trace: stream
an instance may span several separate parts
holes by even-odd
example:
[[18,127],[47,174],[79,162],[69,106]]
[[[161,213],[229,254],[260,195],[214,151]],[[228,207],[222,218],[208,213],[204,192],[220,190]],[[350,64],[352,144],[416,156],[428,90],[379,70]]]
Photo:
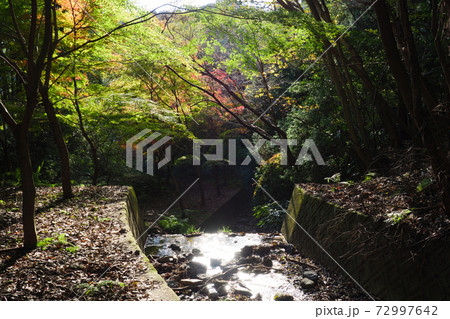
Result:
[[145,250],[147,255],[154,266],[172,289],[177,293],[181,300],[298,300],[366,300],[360,291],[339,275],[332,274],[309,259],[302,257],[298,251],[292,245],[287,243],[282,235],[277,233],[264,234],[254,233],[229,233],[220,232],[188,235],[177,234],[173,235],[152,235],[147,238]]

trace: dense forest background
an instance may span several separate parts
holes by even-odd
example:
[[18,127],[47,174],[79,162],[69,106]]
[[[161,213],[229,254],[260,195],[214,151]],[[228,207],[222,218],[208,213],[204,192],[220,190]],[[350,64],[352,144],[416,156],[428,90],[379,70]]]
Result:
[[[71,185],[82,183],[96,185],[144,183],[155,192],[175,186],[186,176],[215,176],[218,164],[222,172],[237,174],[226,162],[203,166],[200,173],[192,166],[192,138],[251,139],[255,145],[262,139],[297,139],[300,145],[288,147],[287,166],[281,165],[280,148],[267,144],[260,150],[266,162],[245,172],[248,181],[252,176],[279,201],[289,199],[294,183],[316,182],[324,183],[332,177],[342,180],[358,180],[370,173],[377,174],[387,173],[399,157],[408,155],[417,163],[422,187],[434,184],[443,211],[450,215],[449,155],[450,91],[450,0],[384,0],[372,1],[281,0],[269,2],[222,0],[211,6],[146,12],[127,0],[0,0],[0,182],[2,186],[21,186],[23,191],[24,243],[28,248],[36,245],[34,218],[36,185],[62,185],[64,198],[72,197]],[[144,128],[172,137],[172,162],[152,178],[125,166],[125,142]],[[297,156],[305,139],[313,139],[326,162],[326,166],[318,166],[313,162],[295,166]],[[264,204],[263,193],[256,190],[255,205]],[[243,148],[238,156],[246,157]]]

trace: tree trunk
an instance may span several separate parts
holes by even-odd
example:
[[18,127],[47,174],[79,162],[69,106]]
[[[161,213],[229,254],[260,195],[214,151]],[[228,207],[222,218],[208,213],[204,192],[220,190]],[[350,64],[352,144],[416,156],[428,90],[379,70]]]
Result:
[[349,66],[361,80],[364,87],[374,98],[374,103],[384,127],[389,136],[394,147],[400,146],[401,142],[401,137],[395,123],[398,123],[402,131],[410,136],[411,134],[410,130],[404,122],[395,114],[382,95],[374,85],[370,77],[363,64],[363,62],[360,56],[354,47],[350,42],[343,38],[342,41],[350,54],[352,63],[349,63]]
[[[439,26],[439,16],[440,16],[438,0],[432,0],[432,8],[433,12],[432,21],[432,30],[435,47],[436,49],[446,82],[446,88],[447,94],[450,93],[450,68],[449,64],[447,60],[448,58],[448,54],[446,54],[441,38],[440,34],[442,31]],[[449,6],[448,9],[450,12],[450,4],[446,4]],[[446,9],[442,8],[442,10],[443,11]]]
[[341,45],[337,42],[337,51],[339,59],[342,63],[343,75],[345,79],[348,84],[348,89],[346,84],[345,86],[348,93],[347,94],[350,100],[349,102],[353,112],[358,130],[361,138],[364,143],[366,148],[369,148],[372,143],[371,142],[365,127],[363,117],[359,109],[359,105],[355,87],[354,87],[352,79],[348,67],[349,63],[344,55]]
[[63,197],[67,199],[73,197],[73,194],[71,184],[69,153],[67,148],[59,122],[56,115],[54,107],[48,96],[48,92],[41,84],[40,90],[45,110],[50,124],[52,128],[53,133],[57,147],[60,159],[61,169],[61,173],[63,193]]
[[358,137],[352,121],[348,99],[345,91],[341,85],[342,81],[340,81],[339,71],[336,66],[333,59],[331,52],[327,52],[324,58],[326,65],[332,80],[335,85],[336,90],[339,98],[341,102],[345,121],[347,125],[350,139],[354,150],[358,158],[360,166],[363,171],[367,170],[370,164],[370,160],[371,156],[363,149],[358,139]]
[[433,120],[431,111],[437,103],[429,100],[428,91],[424,84],[416,48],[409,19],[409,14],[406,0],[399,0],[399,14],[403,31],[406,46],[405,55],[407,59],[407,64],[411,77],[411,86],[413,94],[412,98],[413,102],[413,116],[418,127],[422,133],[423,144],[432,158],[431,160],[433,171],[437,179],[437,182],[441,192],[441,197],[446,214],[450,218],[450,187],[449,183],[450,165],[443,147],[444,143],[439,135],[439,128]]
[[16,137],[16,141],[21,178],[23,197],[22,217],[23,221],[24,247],[28,249],[32,249],[36,247],[37,243],[37,237],[35,225],[35,198],[36,192],[33,177],[33,171],[32,167],[27,134],[29,130],[25,130],[20,124]]
[[377,19],[381,38],[388,64],[396,81],[403,102],[408,110],[412,110],[412,94],[410,86],[410,79],[397,48],[397,44],[389,16],[389,10],[384,0],[378,0],[374,7]]
[[99,161],[98,156],[97,147],[93,140],[91,139],[84,126],[83,118],[81,112],[77,98],[78,88],[77,90],[76,80],[77,79],[73,78],[74,84],[75,89],[74,90],[75,100],[74,98],[73,104],[76,110],[78,118],[80,130],[83,136],[88,143],[90,147],[91,153],[94,169],[92,180],[92,183],[94,186],[98,184],[99,172]]

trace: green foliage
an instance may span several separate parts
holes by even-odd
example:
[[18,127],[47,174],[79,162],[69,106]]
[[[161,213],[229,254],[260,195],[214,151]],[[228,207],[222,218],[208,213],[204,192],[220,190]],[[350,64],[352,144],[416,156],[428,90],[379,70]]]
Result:
[[396,212],[388,214],[388,219],[385,221],[393,225],[398,224],[404,221],[412,212],[412,210],[408,209],[406,209],[399,212]]
[[193,225],[189,225],[186,230],[185,233],[186,234],[190,234],[201,233],[202,231],[202,229],[198,227],[196,227]]
[[425,178],[418,184],[416,188],[417,192],[421,192],[430,186],[433,182],[433,180],[428,178]]
[[13,172],[8,172],[4,174],[12,181],[12,185],[15,186],[19,186],[21,183],[21,177],[20,170],[19,168],[15,168],[17,169]]
[[103,280],[94,285],[87,283],[80,284],[75,287],[77,289],[84,291],[84,295],[88,296],[92,296],[103,292],[108,289],[120,288],[123,289],[126,285],[125,283],[115,280],[117,281],[107,280]]
[[219,230],[219,232],[226,233],[232,233],[233,231],[227,226],[222,226]]
[[36,171],[35,171],[33,175],[36,185],[38,185],[42,184],[42,182],[40,178],[41,176],[41,171],[44,166],[44,161],[42,161],[42,162],[38,167]]
[[38,241],[37,246],[39,248],[43,250],[46,250],[50,248],[61,249],[63,249],[70,253],[75,253],[78,251],[80,247],[69,242],[66,237],[66,234],[60,234],[56,236],[44,238],[43,240]]
[[372,172],[367,173],[364,177],[363,182],[366,182],[370,180],[374,177],[376,176],[376,174]]
[[290,169],[285,166],[280,165],[281,154],[278,154],[274,156],[264,164],[256,169],[255,178],[258,182],[254,192],[254,200],[255,204],[263,204],[268,200],[266,194],[259,186],[260,185],[276,199],[287,199],[292,191],[294,185],[291,178]]
[[326,183],[334,182],[332,183],[337,183],[341,181],[341,174],[339,173],[337,173],[335,174],[330,177],[326,177],[325,180],[328,182]]
[[[173,172],[186,175],[192,162],[190,140],[197,138],[248,138],[255,132],[236,126],[236,121],[205,94],[192,85],[204,88],[246,123],[252,123],[256,116],[244,108],[242,100],[260,113],[274,103],[266,116],[274,126],[269,128],[261,120],[254,124],[273,138],[280,138],[280,130],[290,138],[300,142],[310,138],[315,141],[326,162],[326,166],[321,167],[309,162],[299,167],[288,167],[280,164],[279,148],[267,146],[262,149],[263,157],[269,160],[254,171],[255,180],[277,200],[285,200],[290,197],[294,184],[306,182],[332,182],[348,185],[361,176],[353,145],[359,141],[350,141],[349,130],[358,121],[357,110],[361,115],[362,128],[357,128],[356,140],[362,139],[366,129],[369,137],[359,146],[373,154],[390,142],[376,107],[374,92],[365,88],[363,80],[355,70],[362,67],[368,73],[364,80],[373,83],[395,114],[402,112],[394,79],[387,66],[376,22],[370,15],[363,16],[344,36],[357,53],[356,57],[343,42],[339,48],[349,63],[344,63],[337,55],[333,57],[346,82],[341,84],[349,103],[353,105],[347,120],[343,105],[324,61],[313,64],[324,50],[324,38],[332,43],[354,21],[360,7],[337,1],[325,1],[332,23],[316,22],[304,2],[305,12],[287,11],[275,3],[256,4],[252,1],[223,0],[210,8],[221,13],[194,12],[187,15],[175,15],[166,21],[158,17],[118,30],[102,41],[94,42],[71,54],[55,59],[51,66],[50,98],[55,106],[69,151],[74,184],[90,184],[93,173],[92,144],[97,148],[97,158],[100,165],[100,184],[119,184],[142,183],[152,190],[168,188],[169,170],[158,171],[159,176],[149,177],[125,166],[125,142],[144,128],[172,137],[174,166]],[[79,23],[80,29],[72,33],[70,7],[61,7],[56,10],[60,35],[56,54],[70,49],[142,14],[129,0],[88,0],[88,15]],[[35,182],[40,185],[60,182],[59,157],[44,110],[40,106],[35,112],[30,137]],[[436,70],[439,63],[435,52],[429,48],[433,40],[430,24],[431,12],[426,4],[411,2],[411,22],[423,70]],[[11,151],[15,136],[7,125],[3,124],[0,129],[2,143],[0,169],[3,184],[20,186],[21,180],[16,153]],[[23,113],[26,95],[11,67],[1,63],[0,91],[12,116]],[[6,26],[14,25],[6,2],[0,4],[1,31],[4,36],[3,54],[11,56],[20,68],[27,63],[18,43],[19,36]],[[197,231],[191,220],[170,216],[160,221],[161,226],[171,232]],[[13,1],[18,18],[18,29],[29,30],[29,1]],[[268,218],[270,209],[263,205],[269,200],[258,184],[253,198],[262,221]],[[431,71],[427,79],[429,87],[435,88],[436,99],[445,92],[441,74]],[[229,86],[239,99],[209,78],[203,67]],[[424,179],[417,187],[418,193],[432,185],[432,180]],[[365,183],[376,175],[369,173],[362,178]],[[293,154],[298,155],[301,145],[292,147]],[[92,143],[81,132],[81,122]],[[252,136],[254,143],[262,137],[256,134]],[[37,48],[44,38],[37,36]],[[11,157],[3,160],[3,150]],[[69,6],[66,0],[57,6]],[[44,248],[54,243],[42,242]],[[176,71],[178,76],[168,70],[167,66]]]
[[201,228],[197,228],[193,225],[189,223],[189,219],[187,218],[182,219],[177,217],[174,215],[168,215],[170,216],[165,216],[161,218],[158,222],[159,226],[165,231],[168,233],[173,234],[181,234],[196,233],[201,232]]
[[268,226],[277,229],[281,229],[282,224],[286,214],[286,209],[289,203],[288,201],[280,203],[271,203],[263,205],[255,206],[253,209],[253,216],[258,219],[258,226]]

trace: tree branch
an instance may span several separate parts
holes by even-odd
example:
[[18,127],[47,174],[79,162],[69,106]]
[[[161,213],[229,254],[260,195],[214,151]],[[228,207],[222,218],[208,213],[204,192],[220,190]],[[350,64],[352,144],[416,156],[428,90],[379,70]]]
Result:
[[25,39],[22,34],[18,25],[14,9],[12,2],[12,0],[8,0],[10,11],[11,16],[12,18],[13,24],[18,36],[18,41],[23,51],[26,56],[28,55],[28,51],[26,45]]
[[15,134],[15,132],[18,128],[18,124],[17,123],[11,115],[8,110],[4,104],[2,100],[0,100],[0,113],[8,125],[13,131]]
[[243,120],[224,105],[220,101],[214,94],[199,86],[191,82],[180,75],[174,70],[170,67],[168,66],[164,66],[168,69],[175,74],[175,75],[188,84],[198,89],[206,94],[212,98],[213,98],[214,102],[222,108],[234,118],[243,126],[249,129],[258,134],[262,137],[266,139],[271,139],[271,136],[266,132],[259,127],[258,127]]
[[8,57],[1,51],[0,52],[0,58],[6,62],[14,71],[19,77],[24,84],[25,84],[26,80],[26,75],[20,68],[17,64]]

